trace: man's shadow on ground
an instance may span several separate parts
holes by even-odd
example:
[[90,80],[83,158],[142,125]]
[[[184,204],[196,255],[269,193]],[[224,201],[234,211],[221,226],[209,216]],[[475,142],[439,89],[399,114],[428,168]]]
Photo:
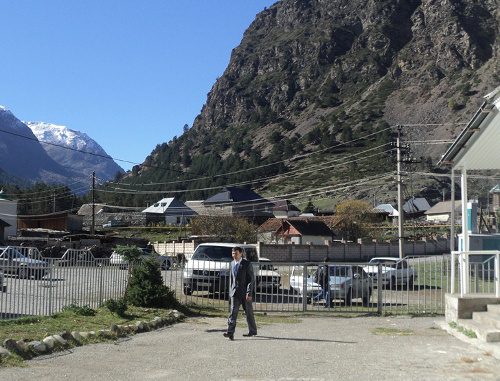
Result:
[[[302,342],[321,342],[334,343],[353,344],[357,344],[357,342],[345,341],[334,340],[316,339],[302,338],[284,337],[266,336],[262,335],[258,335],[251,338],[246,338],[244,339],[255,340],[259,339],[270,340],[295,341]],[[223,333],[227,331],[224,329],[209,329],[204,332],[211,333]]]

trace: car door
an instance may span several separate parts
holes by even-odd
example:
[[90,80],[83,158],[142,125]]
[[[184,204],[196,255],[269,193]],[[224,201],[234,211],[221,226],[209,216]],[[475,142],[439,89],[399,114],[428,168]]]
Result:
[[369,293],[369,278],[365,271],[359,266],[352,266],[352,282],[353,297],[361,298]]

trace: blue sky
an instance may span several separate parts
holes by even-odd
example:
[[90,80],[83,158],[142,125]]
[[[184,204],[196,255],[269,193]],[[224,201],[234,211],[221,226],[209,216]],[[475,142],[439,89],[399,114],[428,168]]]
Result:
[[[86,133],[100,144],[111,157],[141,164],[157,145],[181,135],[185,124],[191,126],[206,100],[206,96],[217,78],[222,75],[229,61],[232,49],[239,45],[244,32],[261,10],[274,4],[275,0],[16,0],[0,0],[0,104],[11,110],[16,117],[24,121],[41,121],[66,126]],[[133,164],[117,161],[127,171]]]

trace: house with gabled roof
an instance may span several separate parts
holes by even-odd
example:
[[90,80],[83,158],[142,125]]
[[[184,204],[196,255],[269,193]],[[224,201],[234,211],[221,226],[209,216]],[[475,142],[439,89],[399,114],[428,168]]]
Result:
[[146,214],[146,220],[151,221],[164,222],[168,225],[183,226],[191,222],[192,217],[199,214],[174,197],[171,198],[164,198],[145,209],[141,212]]
[[[452,214],[452,206],[453,202],[450,200],[448,201],[443,201],[436,204],[425,212],[426,220],[436,223],[445,223],[449,222]],[[460,216],[461,210],[461,200],[456,200],[454,203],[454,209],[455,207],[454,214],[456,216]]]
[[205,200],[202,203],[204,207],[203,214],[211,215],[232,216],[255,217],[268,218],[273,217],[272,209],[274,205],[272,202],[262,197],[252,190],[233,187],[224,187],[221,191]]
[[428,202],[425,198],[421,198],[411,197],[403,206],[403,208],[405,215],[411,218],[422,216],[425,212],[431,208],[430,204]]
[[281,225],[274,234],[277,242],[286,244],[290,243],[299,244],[305,244],[310,243],[323,245],[327,242],[333,242],[334,233],[323,221],[312,219],[286,219],[281,221]]

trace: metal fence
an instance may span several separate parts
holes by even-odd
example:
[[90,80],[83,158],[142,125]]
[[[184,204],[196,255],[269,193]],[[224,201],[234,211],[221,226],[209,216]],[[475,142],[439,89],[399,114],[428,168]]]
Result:
[[[314,297],[319,291],[320,287],[312,288],[308,284],[320,264],[316,263],[265,263],[265,269],[255,268],[256,283],[254,301],[254,310],[264,312],[298,312],[406,314],[444,314],[446,293],[451,291],[451,261],[449,255],[413,258],[409,259],[410,266],[415,270],[416,278],[409,284],[381,284],[380,280],[364,279],[366,284],[354,292],[354,285],[350,285],[351,290],[341,290],[342,285],[331,285],[332,298],[329,306],[323,298],[315,302]],[[0,318],[7,319],[30,315],[50,315],[71,304],[82,306],[99,307],[106,299],[123,297],[128,278],[128,271],[110,263],[109,259],[95,259],[87,250],[70,250],[60,259],[42,258],[36,248],[16,248],[27,257],[45,261],[49,268],[48,274],[41,278],[31,277],[21,278],[15,274],[4,274],[5,292],[0,293]],[[184,274],[183,266],[174,266],[170,269],[162,271],[164,284],[172,290],[180,301],[187,304],[224,309],[229,309],[226,291],[220,288],[198,287],[188,290],[184,287],[189,283]],[[367,264],[359,263],[330,263],[336,267],[351,266],[363,268]],[[481,280],[481,288],[490,289],[493,281],[487,278]]]

